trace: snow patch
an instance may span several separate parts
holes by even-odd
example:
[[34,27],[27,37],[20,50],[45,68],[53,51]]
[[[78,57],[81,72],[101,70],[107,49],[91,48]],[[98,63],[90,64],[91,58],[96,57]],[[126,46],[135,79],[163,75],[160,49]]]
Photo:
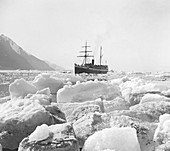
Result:
[[17,44],[10,40],[9,42],[11,47],[14,51],[20,55],[21,55],[21,52],[22,50]]

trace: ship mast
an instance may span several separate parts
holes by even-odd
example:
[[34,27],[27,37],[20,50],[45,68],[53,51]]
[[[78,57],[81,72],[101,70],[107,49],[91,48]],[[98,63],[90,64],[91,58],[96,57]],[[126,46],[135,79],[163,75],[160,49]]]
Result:
[[88,56],[89,57],[93,57],[95,56],[90,56],[86,53],[91,52],[93,51],[88,51],[87,48],[91,46],[88,46],[87,41],[86,41],[85,45],[81,47],[85,49],[84,51],[80,51],[80,53],[84,53],[84,55],[82,56],[76,56],[79,57],[84,57],[84,61],[82,61],[86,64]]
[[101,64],[103,55],[102,54],[102,45],[100,48],[100,66]]

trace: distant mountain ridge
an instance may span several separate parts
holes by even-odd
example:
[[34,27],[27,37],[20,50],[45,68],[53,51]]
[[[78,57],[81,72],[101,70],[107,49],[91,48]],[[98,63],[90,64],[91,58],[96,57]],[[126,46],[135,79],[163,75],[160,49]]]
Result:
[[52,71],[53,70],[57,70],[51,66],[51,65],[44,61],[30,54],[25,51],[13,41],[9,38],[6,36],[2,35],[0,35],[0,70],[14,70],[18,69],[23,70],[48,70]]
[[66,70],[62,67],[50,62],[45,60],[46,63],[52,68],[57,71],[64,71]]

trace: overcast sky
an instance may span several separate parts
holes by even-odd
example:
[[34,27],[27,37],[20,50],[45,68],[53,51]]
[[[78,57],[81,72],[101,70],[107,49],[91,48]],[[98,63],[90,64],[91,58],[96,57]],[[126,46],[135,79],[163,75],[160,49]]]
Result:
[[103,47],[103,63],[107,63],[110,69],[122,71],[170,71],[170,0],[0,0],[0,34],[4,34],[12,39],[26,51],[42,59],[50,61],[67,69],[73,69],[74,62],[81,63],[81,59],[76,57],[82,49],[81,46],[85,43],[86,39],[91,47],[89,50],[93,51],[96,58],[96,63],[99,63],[99,48],[101,44]]

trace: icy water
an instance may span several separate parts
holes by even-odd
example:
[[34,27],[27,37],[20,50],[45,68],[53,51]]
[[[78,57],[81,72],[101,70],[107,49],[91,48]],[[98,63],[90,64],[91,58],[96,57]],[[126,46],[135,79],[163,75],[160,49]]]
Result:
[[[147,81],[151,81],[153,82],[168,85],[166,84],[170,85],[170,73],[168,72],[156,73],[152,73],[132,72],[134,73],[126,72],[111,72],[106,75],[90,75],[82,74],[82,77],[86,78],[86,80],[92,80],[96,79],[101,80],[110,80],[120,78],[126,76],[130,77],[134,77],[143,79]],[[9,85],[17,79],[21,79],[22,78],[26,80],[27,81],[32,81],[37,75],[41,73],[47,72],[49,71],[31,71],[23,70],[25,71],[19,70],[7,70],[9,71],[4,70],[0,70],[0,98],[7,96],[9,96]],[[65,74],[67,74],[66,72]]]
[[32,81],[35,77],[36,76],[40,73],[42,72],[38,71],[2,71],[1,69],[0,74],[0,98],[3,97],[8,96],[9,94],[9,89],[8,91],[9,87],[10,83],[11,83],[16,79],[20,79],[22,78],[26,80],[27,81]]

